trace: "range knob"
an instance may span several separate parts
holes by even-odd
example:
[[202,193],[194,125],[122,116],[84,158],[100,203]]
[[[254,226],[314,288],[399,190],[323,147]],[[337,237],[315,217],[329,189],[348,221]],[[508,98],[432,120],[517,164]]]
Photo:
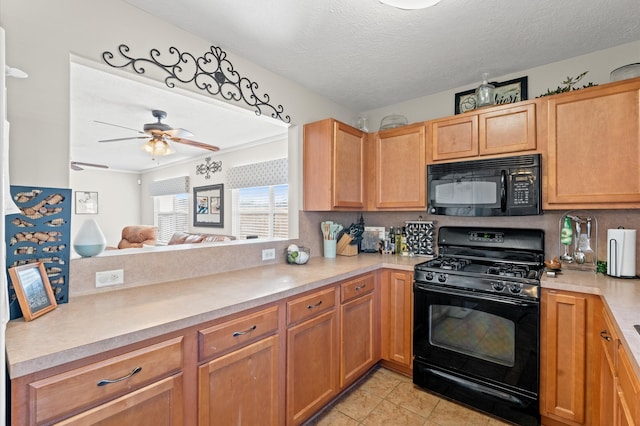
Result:
[[447,279],[447,274],[441,273],[438,276],[438,280],[440,283],[444,283]]
[[502,292],[504,290],[505,286],[506,285],[502,282],[498,282],[492,282],[491,285],[492,289],[498,292]]
[[431,281],[432,281],[434,277],[434,273],[431,271],[427,271],[425,275],[426,280]]
[[522,284],[511,284],[510,283],[509,288],[510,293],[515,294],[519,294],[522,290]]

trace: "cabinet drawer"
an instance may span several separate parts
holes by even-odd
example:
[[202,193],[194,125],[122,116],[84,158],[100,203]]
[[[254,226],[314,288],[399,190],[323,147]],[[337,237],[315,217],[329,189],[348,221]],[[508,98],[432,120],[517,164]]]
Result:
[[287,323],[290,324],[310,318],[318,314],[334,308],[335,304],[335,287],[332,288],[313,293],[309,295],[298,298],[287,303]]
[[606,352],[607,358],[613,362],[616,358],[616,344],[618,341],[618,337],[614,328],[611,320],[607,312],[604,310],[603,316],[605,328],[604,330],[600,330],[600,337],[603,341],[603,346]]
[[198,335],[199,347],[199,356],[200,360],[213,357],[233,348],[249,343],[269,334],[275,333],[278,328],[278,307],[274,306],[240,318],[222,323],[199,331]]
[[341,303],[345,303],[345,302],[361,296],[372,292],[374,288],[374,279],[373,274],[365,274],[367,275],[360,276],[345,282],[341,286]]
[[[183,338],[179,337],[106,360],[40,380],[29,384],[29,410],[33,417],[33,423],[39,424],[56,419],[85,407],[89,407],[108,400],[181,370],[183,366]],[[114,380],[110,383],[105,383],[104,380]]]

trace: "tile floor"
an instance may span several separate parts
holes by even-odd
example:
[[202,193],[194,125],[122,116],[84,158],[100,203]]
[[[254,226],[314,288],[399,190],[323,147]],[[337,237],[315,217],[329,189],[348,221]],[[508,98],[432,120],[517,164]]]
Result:
[[307,426],[378,426],[382,425],[395,426],[408,425],[415,426],[496,426],[508,424],[426,392],[414,386],[411,379],[378,366],[344,395],[304,425]]

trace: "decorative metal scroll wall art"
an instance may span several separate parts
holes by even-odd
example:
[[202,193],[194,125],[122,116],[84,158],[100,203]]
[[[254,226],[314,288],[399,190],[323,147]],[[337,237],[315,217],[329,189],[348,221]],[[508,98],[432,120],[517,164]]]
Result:
[[291,120],[290,115],[283,115],[284,109],[282,105],[272,106],[269,94],[257,95],[258,84],[239,74],[227,58],[227,53],[220,48],[212,45],[209,51],[197,58],[189,52],[181,52],[175,47],[169,47],[169,57],[161,59],[161,52],[157,49],[152,49],[148,58],[136,58],[129,56],[130,48],[122,43],[118,48],[118,53],[122,56],[122,60],[116,59],[114,53],[107,51],[102,53],[103,60],[110,66],[117,68],[125,68],[131,65],[132,69],[139,74],[145,74],[145,65],[152,65],[159,68],[168,74],[164,81],[169,88],[174,88],[177,82],[186,84],[193,83],[197,88],[215,96],[222,96],[225,100],[238,102],[243,101],[250,106],[255,107],[255,112],[258,116],[269,111],[272,117],[289,124]]
[[222,161],[215,161],[211,162],[211,157],[205,158],[206,163],[200,164],[196,166],[196,175],[205,175],[205,179],[210,179],[210,174],[222,171]]

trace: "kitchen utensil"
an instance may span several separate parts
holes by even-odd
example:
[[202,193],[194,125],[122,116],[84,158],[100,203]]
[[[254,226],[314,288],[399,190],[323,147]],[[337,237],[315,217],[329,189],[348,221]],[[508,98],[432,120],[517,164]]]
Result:
[[574,259],[577,264],[583,264],[585,261],[585,256],[580,246],[580,241],[582,236],[581,227],[581,219],[578,217],[574,217],[575,223],[576,234],[574,238]]

